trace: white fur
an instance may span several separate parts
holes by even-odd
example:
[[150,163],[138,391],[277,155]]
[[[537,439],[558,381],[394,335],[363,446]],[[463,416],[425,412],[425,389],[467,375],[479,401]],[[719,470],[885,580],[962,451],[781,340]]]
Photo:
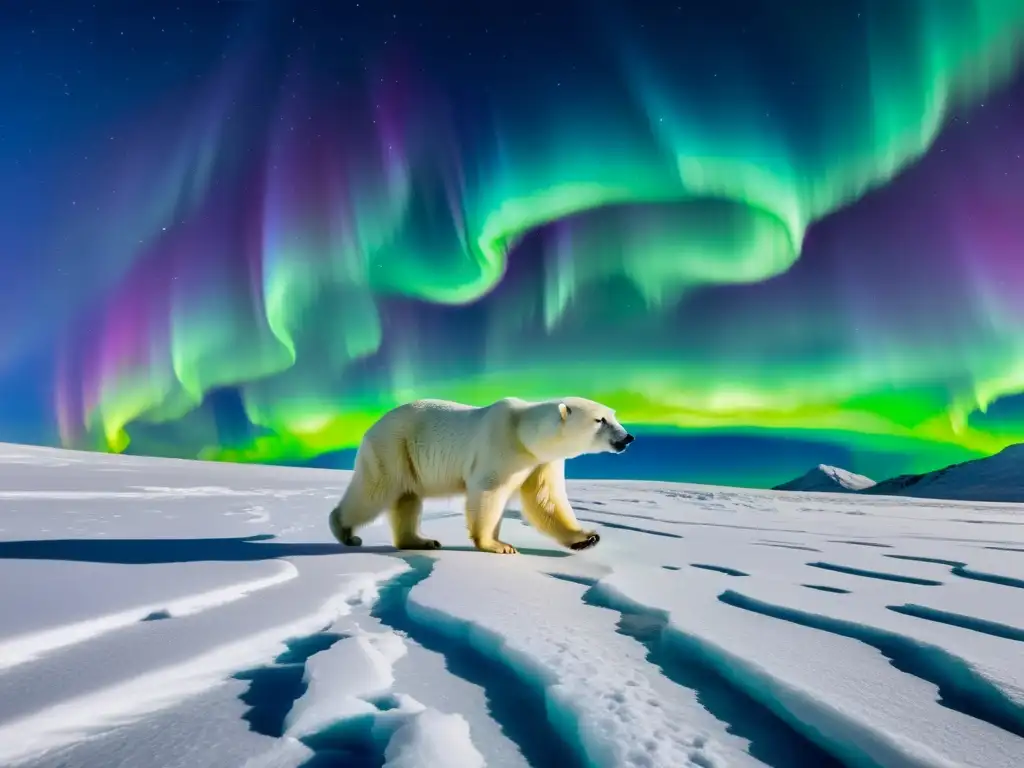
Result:
[[400,406],[382,416],[366,433],[358,449],[352,481],[330,518],[331,530],[340,542],[357,547],[362,541],[352,533],[388,509],[395,546],[407,549],[434,549],[441,545],[420,535],[419,528],[423,499],[465,493],[468,533],[478,550],[513,554],[516,548],[497,540],[502,515],[512,492],[521,491],[524,518],[564,546],[578,548],[595,545],[600,537],[579,527],[566,495],[563,461],[583,454],[621,450],[612,444],[628,436],[609,408],[593,401],[575,397],[539,402],[508,398],[480,408],[443,400],[421,400]]

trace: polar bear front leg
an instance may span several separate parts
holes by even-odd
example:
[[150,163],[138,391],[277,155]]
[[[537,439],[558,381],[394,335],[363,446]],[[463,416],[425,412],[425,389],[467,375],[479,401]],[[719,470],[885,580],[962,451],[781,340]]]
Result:
[[520,489],[523,515],[534,528],[554,539],[567,548],[577,551],[593,547],[601,540],[597,531],[584,531],[576,519],[566,492],[564,478],[564,465],[561,461],[537,466],[526,479]]
[[502,554],[518,554],[516,548],[497,539],[497,533],[510,493],[507,487],[503,486],[490,490],[467,489],[466,508],[467,525],[470,537],[477,549],[481,551]]
[[419,528],[422,512],[422,497],[411,493],[405,493],[389,509],[389,515],[395,548],[410,550],[431,550],[441,548],[441,544],[436,540],[423,537],[420,533]]

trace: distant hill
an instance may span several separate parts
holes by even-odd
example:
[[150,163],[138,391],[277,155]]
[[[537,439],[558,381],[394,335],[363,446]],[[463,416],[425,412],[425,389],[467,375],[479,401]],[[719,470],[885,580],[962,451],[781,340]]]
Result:
[[992,456],[958,463],[929,473],[902,475],[877,483],[865,492],[870,494],[893,495],[927,498],[1001,502],[1024,502],[1024,444],[1015,444]]
[[795,479],[774,487],[773,490],[805,491],[838,493],[849,492],[857,492],[874,486],[875,482],[869,478],[848,471],[840,468],[827,465],[819,465],[803,475]]
[[927,473],[901,475],[875,483],[870,479],[839,468],[821,465],[802,476],[773,488],[777,490],[888,495],[921,498],[1000,502],[1024,502],[1024,444],[1015,444],[992,456],[958,463]]

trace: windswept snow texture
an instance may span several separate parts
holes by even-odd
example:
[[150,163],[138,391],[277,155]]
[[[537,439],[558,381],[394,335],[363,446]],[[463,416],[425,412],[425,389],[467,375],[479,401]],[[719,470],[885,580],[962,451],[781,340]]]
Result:
[[781,485],[775,486],[774,490],[810,491],[821,492],[856,492],[874,486],[876,482],[865,476],[859,475],[837,467],[822,464],[809,471],[804,475]]
[[1013,506],[628,482],[570,482],[576,512],[603,534],[598,548],[571,555],[525,525],[513,510],[504,521],[501,536],[521,549],[519,557],[476,553],[468,544],[459,499],[429,503],[423,528],[446,546],[439,552],[399,553],[390,547],[384,520],[364,531],[365,547],[345,550],[330,540],[326,518],[349,473],[157,460],[0,445],[0,765],[57,768],[297,768],[517,768],[932,767],[1020,768],[1024,759],[1024,514]]

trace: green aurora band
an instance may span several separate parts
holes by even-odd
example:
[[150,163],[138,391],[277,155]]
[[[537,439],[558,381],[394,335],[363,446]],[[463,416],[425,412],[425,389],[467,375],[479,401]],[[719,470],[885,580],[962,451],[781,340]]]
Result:
[[[850,339],[850,318],[821,295],[786,302],[755,291],[795,268],[811,227],[883,190],[927,153],[955,110],[974,106],[1016,74],[1024,28],[1024,3],[1005,0],[910,2],[842,24],[824,11],[786,19],[787,38],[764,51],[727,44],[682,63],[666,40],[616,38],[613,80],[538,84],[496,100],[483,127],[462,127],[425,81],[398,92],[374,78],[328,105],[298,67],[289,74],[260,137],[233,133],[258,90],[255,76],[241,69],[221,76],[184,123],[163,168],[142,167],[149,142],[128,158],[123,194],[101,204],[142,230],[113,235],[79,222],[77,232],[107,254],[104,310],[85,336],[67,342],[56,397],[63,442],[70,446],[187,455],[219,460],[296,462],[355,446],[372,420],[398,403],[426,395],[482,404],[511,394],[536,399],[570,393],[603,400],[640,431],[801,436],[870,451],[914,455],[905,470],[988,453],[1024,439],[1024,422],[977,419],[997,399],[1024,391],[1024,332],[1010,293],[990,292],[982,279],[962,288],[963,324],[943,340],[914,323],[877,329],[877,344]],[[253,431],[244,443],[223,440],[206,397],[224,387],[237,388]],[[727,318],[688,325],[704,291],[739,291]],[[788,50],[794,90],[779,97],[780,84],[763,77],[765,59]],[[259,198],[240,192],[254,156],[261,158]],[[536,250],[545,256],[531,277],[516,277],[516,260]],[[449,321],[415,321],[418,305]],[[244,162],[227,149],[236,143],[255,148]]]

